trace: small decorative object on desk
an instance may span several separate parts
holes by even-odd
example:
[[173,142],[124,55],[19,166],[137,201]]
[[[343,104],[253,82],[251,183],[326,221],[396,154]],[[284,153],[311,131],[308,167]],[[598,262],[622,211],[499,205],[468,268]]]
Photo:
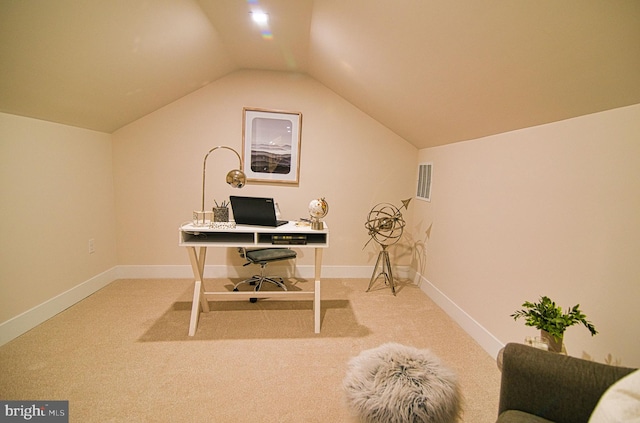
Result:
[[228,201],[224,201],[220,204],[214,199],[213,216],[213,220],[211,223],[210,227],[216,229],[230,229],[235,228],[235,222],[229,222],[229,205]]
[[310,202],[308,207],[311,218],[311,228],[314,230],[320,230],[324,229],[324,224],[320,219],[326,216],[328,212],[329,207],[324,197],[323,198],[315,199]]
[[213,220],[213,211],[193,211],[193,223],[195,226],[202,227],[210,226]]
[[215,222],[215,221],[211,223],[209,227],[213,229],[232,229],[236,228],[236,224],[234,221],[222,222]]
[[213,222],[229,222],[229,212],[228,204],[225,200],[219,205],[214,199],[215,206],[213,209]]

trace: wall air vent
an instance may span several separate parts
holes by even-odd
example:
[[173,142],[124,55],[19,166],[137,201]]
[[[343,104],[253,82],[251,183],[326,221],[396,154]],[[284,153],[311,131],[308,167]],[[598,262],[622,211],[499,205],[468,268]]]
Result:
[[418,167],[418,172],[417,195],[416,193],[417,198],[422,200],[429,201],[431,200],[431,196],[432,174],[433,163],[421,163]]

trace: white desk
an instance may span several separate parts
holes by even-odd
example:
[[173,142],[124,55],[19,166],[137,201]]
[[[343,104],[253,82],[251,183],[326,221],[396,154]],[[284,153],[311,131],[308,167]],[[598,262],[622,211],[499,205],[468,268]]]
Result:
[[[218,298],[233,296],[239,300],[254,298],[298,297],[300,299],[312,299],[314,314],[314,333],[320,333],[320,293],[321,283],[320,279],[322,262],[322,250],[329,246],[329,235],[328,228],[325,222],[323,230],[313,230],[308,226],[298,226],[293,221],[276,228],[257,226],[238,225],[232,229],[217,229],[186,224],[179,228],[179,245],[187,248],[195,279],[193,300],[189,330],[189,336],[194,336],[197,327],[200,311],[206,312],[210,311],[207,297]],[[239,292],[227,291],[205,292],[203,284],[203,277],[207,248],[209,247],[286,248],[315,248],[315,282],[313,291],[271,291],[259,292],[251,291]],[[306,235],[306,245],[273,245],[272,240],[272,235]]]

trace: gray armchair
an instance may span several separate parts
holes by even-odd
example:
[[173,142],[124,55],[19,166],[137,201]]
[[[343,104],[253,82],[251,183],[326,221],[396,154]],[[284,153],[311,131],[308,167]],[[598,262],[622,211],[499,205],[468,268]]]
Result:
[[549,352],[521,344],[509,343],[502,352],[502,373],[499,408],[497,423],[546,423],[550,422],[561,423],[586,423],[604,392],[615,382],[636,369],[619,367],[598,363],[560,354]]

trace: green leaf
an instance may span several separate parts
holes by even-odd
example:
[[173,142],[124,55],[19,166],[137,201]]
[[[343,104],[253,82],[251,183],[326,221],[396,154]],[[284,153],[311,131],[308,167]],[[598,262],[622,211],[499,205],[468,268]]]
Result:
[[521,318],[525,319],[525,325],[535,327],[538,329],[547,331],[552,335],[557,338],[563,337],[565,330],[569,327],[579,323],[583,324],[590,332],[592,336],[598,333],[592,323],[586,319],[586,315],[579,309],[580,305],[578,304],[570,308],[568,312],[563,313],[562,308],[558,306],[548,296],[542,296],[538,302],[534,303],[526,300],[522,305],[523,309],[516,311],[509,316],[517,320]]

